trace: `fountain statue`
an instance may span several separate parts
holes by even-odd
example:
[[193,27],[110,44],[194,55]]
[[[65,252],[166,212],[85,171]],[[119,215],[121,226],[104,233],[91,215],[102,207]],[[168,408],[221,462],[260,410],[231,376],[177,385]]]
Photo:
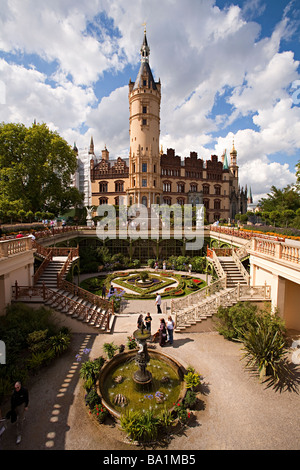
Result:
[[145,327],[143,323],[142,323],[140,328],[134,331],[133,336],[137,340],[139,348],[135,358],[135,361],[139,368],[133,375],[133,379],[135,383],[143,385],[150,384],[152,380],[152,374],[146,369],[147,365],[150,360],[148,353],[146,340],[150,338],[151,334]]

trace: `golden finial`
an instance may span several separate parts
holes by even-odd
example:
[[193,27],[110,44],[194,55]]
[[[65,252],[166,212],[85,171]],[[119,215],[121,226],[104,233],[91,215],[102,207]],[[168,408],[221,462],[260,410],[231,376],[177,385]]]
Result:
[[146,22],[145,22],[141,25],[144,26],[144,33],[146,33]]

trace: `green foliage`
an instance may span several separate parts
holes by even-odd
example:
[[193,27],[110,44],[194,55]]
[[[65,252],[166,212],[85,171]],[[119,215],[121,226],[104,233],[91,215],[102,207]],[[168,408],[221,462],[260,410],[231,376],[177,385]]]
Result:
[[1,404],[4,398],[10,394],[13,386],[13,382],[7,377],[0,377],[0,404]]
[[[299,217],[297,214],[300,207],[299,176],[298,178],[298,183],[294,186],[289,185],[282,189],[278,189],[273,185],[270,192],[267,197],[260,200],[262,216],[265,222],[270,223],[279,227],[285,227],[289,226],[291,227],[300,228]],[[299,174],[299,162],[298,164],[298,176]]]
[[55,355],[53,350],[49,349],[46,349],[48,350],[35,352],[27,359],[27,367],[35,372],[40,368],[43,366],[48,365],[53,359]]
[[184,403],[180,401],[179,401],[175,404],[175,408],[174,410],[177,417],[179,421],[184,425],[190,416],[190,414],[187,409]]
[[218,316],[221,320],[221,324],[217,330],[228,339],[235,339],[243,343],[244,357],[246,360],[246,367],[257,367],[261,377],[267,373],[272,375],[277,379],[279,371],[283,364],[283,359],[286,352],[286,331],[283,320],[276,313],[272,314],[267,310],[258,313],[257,307],[248,303],[239,303],[232,307],[219,309]]
[[165,406],[164,408],[158,416],[160,425],[164,428],[168,428],[169,427],[174,423],[175,419],[175,417],[171,410],[168,410]]
[[71,176],[75,172],[77,164],[76,157],[72,149],[63,138],[59,136],[57,132],[50,131],[46,124],[35,124],[28,128],[22,124],[0,123],[0,207],[8,217],[16,219],[18,215],[7,212],[17,210],[13,206],[16,202],[20,220],[29,211],[33,212],[44,210],[57,214],[69,207],[78,204],[82,201],[82,197],[76,188],[71,186]]
[[113,359],[112,358],[115,354],[115,352],[119,349],[117,348],[119,347],[112,342],[110,343],[104,343],[103,348],[103,349],[106,353],[109,359]]
[[38,352],[48,347],[47,343],[48,329],[44,329],[46,330],[38,330],[34,331],[27,336],[27,341],[29,350],[33,353]]
[[155,440],[157,438],[160,422],[159,418],[154,415],[153,411],[148,410],[141,414],[139,412],[128,410],[123,414],[121,416],[120,421],[121,427],[127,434],[132,440],[140,442],[147,442]]
[[95,408],[95,406],[100,404],[101,402],[101,397],[100,397],[95,389],[96,388],[91,388],[88,392],[85,397],[85,402],[87,407],[88,406],[91,410]]
[[223,335],[226,339],[231,340],[242,340],[240,331],[241,332],[242,328],[246,329],[255,322],[257,314],[257,307],[249,302],[240,302],[229,308],[227,307],[219,307],[216,317],[219,320],[217,324],[217,329],[219,333]]
[[85,362],[81,365],[80,372],[80,376],[86,383],[90,378],[93,385],[94,384],[95,384],[98,377],[98,375],[105,361],[105,359],[101,356],[98,358],[93,360],[89,360]]
[[136,338],[134,338],[130,336],[128,337],[127,338],[127,346],[129,350],[136,349],[137,347],[137,343],[135,339]]
[[200,375],[197,373],[192,369],[191,369],[186,372],[188,373],[184,375],[184,380],[186,384],[187,389],[195,390],[194,389],[201,383]]
[[60,333],[50,338],[50,346],[56,355],[59,356],[69,348],[71,340],[70,335],[62,332],[60,332]]
[[197,395],[194,391],[189,389],[186,394],[186,395],[184,399],[184,403],[186,407],[190,409],[194,407],[196,405],[197,399]]
[[99,422],[99,423],[103,423],[108,415],[109,414],[107,409],[103,406],[100,404],[96,404],[95,407],[89,412],[92,414],[96,417]]
[[283,359],[287,352],[287,343],[284,335],[285,331],[281,319],[275,315],[266,315],[258,316],[254,324],[250,325],[248,329],[242,331],[243,343],[243,356],[246,360],[246,367],[250,367],[257,366],[260,376],[271,375],[276,379],[278,379],[278,375],[283,363]]

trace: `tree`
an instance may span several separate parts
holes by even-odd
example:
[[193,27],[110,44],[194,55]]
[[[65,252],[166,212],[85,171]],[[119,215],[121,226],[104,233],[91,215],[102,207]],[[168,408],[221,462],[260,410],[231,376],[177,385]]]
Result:
[[75,173],[77,166],[76,156],[71,147],[57,132],[50,131],[46,124],[34,124],[27,129],[23,124],[3,123],[0,126],[0,201],[5,200],[9,202],[19,201],[18,206],[18,211],[23,210],[27,212],[48,211],[57,215],[60,211],[71,207],[74,202],[82,201],[82,197],[77,189],[71,187],[71,176]]

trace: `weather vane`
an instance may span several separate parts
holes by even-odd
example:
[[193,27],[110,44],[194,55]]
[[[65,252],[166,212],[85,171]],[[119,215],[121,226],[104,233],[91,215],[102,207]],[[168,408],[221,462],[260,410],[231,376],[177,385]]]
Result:
[[144,26],[144,32],[146,32],[146,22],[145,22],[141,25]]

